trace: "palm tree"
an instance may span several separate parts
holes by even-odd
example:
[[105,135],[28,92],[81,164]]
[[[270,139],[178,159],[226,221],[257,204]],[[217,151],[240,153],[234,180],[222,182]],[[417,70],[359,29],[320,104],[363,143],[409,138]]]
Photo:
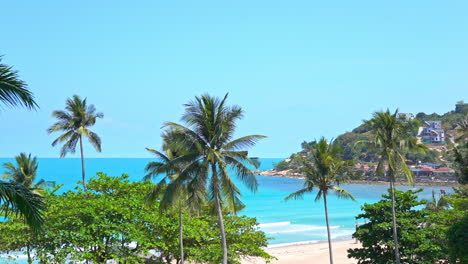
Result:
[[[145,169],[147,173],[142,180],[148,181],[157,177],[163,174],[163,176],[158,183],[150,190],[145,199],[146,204],[153,204],[160,198],[161,194],[163,197],[160,201],[160,210],[167,210],[175,207],[179,213],[179,228],[180,264],[184,264],[185,260],[184,254],[183,237],[183,210],[192,211],[197,210],[203,201],[199,201],[188,203],[188,192],[186,184],[183,183],[179,185],[168,188],[168,184],[175,181],[183,170],[185,165],[188,165],[181,162],[177,162],[177,158],[189,153],[191,151],[183,149],[185,146],[178,144],[177,139],[181,134],[174,131],[166,131],[163,135],[163,153],[153,149],[145,148],[151,153],[155,155],[158,159],[158,161],[152,161],[148,163]],[[203,193],[195,196],[198,197],[203,197]],[[172,187],[178,187],[176,189]]]
[[187,201],[190,203],[196,200],[202,200],[201,194],[207,196],[209,200],[214,202],[218,218],[223,254],[222,263],[227,264],[228,258],[228,251],[224,226],[223,205],[226,212],[233,213],[242,205],[240,198],[240,192],[232,180],[228,172],[228,168],[234,169],[239,179],[251,190],[255,191],[258,185],[255,175],[248,166],[258,167],[258,161],[250,158],[247,151],[243,150],[247,147],[254,146],[257,141],[265,137],[260,135],[251,135],[232,140],[237,120],[242,119],[243,111],[239,106],[226,106],[227,93],[222,99],[205,95],[199,97],[185,105],[185,112],[181,119],[187,126],[171,122],[166,122],[165,126],[181,134],[183,139],[180,143],[194,150],[178,158],[173,162],[182,162],[186,165],[177,178],[167,188],[175,188],[186,183],[189,196]]
[[0,55],[0,102],[8,106],[23,106],[29,109],[34,109],[38,107],[34,99],[33,95],[27,88],[27,84],[19,78],[17,71],[13,70],[12,67],[1,63],[2,58]]
[[439,195],[439,199],[436,198],[435,192],[436,191],[432,190],[432,198],[429,202],[429,200],[426,200],[426,210],[432,211],[436,212],[444,209],[448,207],[449,205],[449,200],[442,194]]
[[355,200],[354,196],[339,186],[343,182],[346,169],[352,165],[352,161],[344,161],[340,159],[340,148],[331,141],[329,144],[324,138],[321,138],[319,142],[309,150],[311,154],[311,162],[310,162],[301,156],[302,169],[306,176],[303,186],[303,188],[287,196],[284,200],[297,199],[302,198],[304,194],[312,192],[315,187],[319,190],[314,201],[319,201],[323,196],[328,239],[330,263],[333,264],[333,259],[328,212],[327,196],[331,192],[338,196],[340,198]]
[[17,165],[16,166],[10,162],[4,164],[3,167],[7,170],[3,175],[3,179],[8,180],[12,183],[16,184],[20,184],[29,189],[33,192],[40,195],[42,189],[48,185],[53,184],[52,182],[48,182],[42,179],[35,183],[34,182],[36,178],[37,174],[38,165],[36,157],[31,158],[31,154],[20,153],[20,155],[15,157]]
[[[37,230],[40,228],[43,222],[42,212],[44,205],[41,197],[33,193],[23,186],[17,184],[0,181],[0,203],[4,203],[2,209],[4,209],[7,216],[10,210],[14,213],[24,217],[26,222],[32,229]],[[0,63],[0,102],[8,106],[23,106],[29,109],[34,109],[38,107],[31,92],[27,88],[27,84],[19,78],[17,71],[14,71],[11,66]]]
[[385,170],[389,179],[392,198],[392,223],[395,248],[395,264],[401,264],[398,241],[395,207],[395,197],[394,184],[397,176],[403,174],[406,178],[409,184],[413,184],[413,174],[405,162],[404,152],[410,149],[426,149],[425,145],[417,144],[415,137],[411,135],[410,125],[398,118],[398,109],[393,114],[388,110],[385,112],[375,112],[372,119],[364,122],[372,129],[370,131],[373,137],[373,144],[379,148],[380,158],[377,168],[376,173],[382,175]]
[[84,190],[86,191],[85,165],[83,149],[83,137],[87,137],[92,146],[99,152],[101,152],[101,140],[99,136],[88,128],[92,127],[96,122],[97,118],[103,118],[103,113],[96,113],[95,105],[87,105],[86,98],[81,100],[79,96],[75,95],[73,97],[67,99],[66,104],[65,111],[54,111],[51,115],[59,120],[47,130],[49,134],[54,132],[61,131],[66,132],[53,141],[52,146],[54,146],[59,143],[64,143],[61,150],[60,155],[61,158],[65,157],[67,153],[75,153],[77,145],[79,141],[80,147],[82,170],[82,178]]

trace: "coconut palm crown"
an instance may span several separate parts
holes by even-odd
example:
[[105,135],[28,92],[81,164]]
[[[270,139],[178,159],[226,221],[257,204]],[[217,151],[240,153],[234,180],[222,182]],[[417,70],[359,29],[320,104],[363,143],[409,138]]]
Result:
[[182,143],[193,151],[176,158],[173,162],[186,164],[176,180],[167,187],[176,189],[183,183],[187,184],[188,196],[188,203],[203,199],[202,194],[215,204],[221,236],[221,242],[223,250],[223,258],[221,263],[226,264],[228,260],[226,238],[224,228],[223,211],[234,213],[242,204],[240,197],[240,192],[230,176],[228,169],[232,169],[236,175],[250,190],[255,191],[258,184],[255,176],[250,168],[259,166],[258,161],[250,158],[245,148],[254,146],[257,141],[266,136],[256,135],[245,136],[237,139],[233,139],[237,121],[243,117],[243,110],[238,106],[227,106],[226,102],[227,94],[221,99],[207,95],[199,97],[185,105],[185,112],[181,119],[186,125],[170,122],[165,123],[165,127],[181,134]]
[[86,189],[86,183],[83,146],[83,137],[86,137],[93,147],[99,152],[101,152],[101,138],[94,132],[89,129],[96,123],[97,118],[102,118],[105,116],[101,112],[96,113],[96,110],[93,104],[88,105],[86,98],[82,100],[79,96],[75,95],[71,98],[67,98],[65,111],[54,111],[51,115],[59,120],[47,129],[48,133],[51,133],[60,131],[65,133],[62,134],[52,142],[52,146],[63,143],[60,153],[61,158],[65,157],[68,153],[75,153],[77,144],[79,143],[80,147],[82,166],[82,178],[85,191]]
[[18,73],[10,66],[1,63],[2,58],[0,55],[0,102],[8,106],[21,106],[25,107],[29,109],[34,109],[38,107],[37,103],[35,102],[33,94],[29,91],[26,83],[19,78]]
[[303,184],[303,188],[287,196],[284,200],[297,199],[302,198],[307,193],[313,192],[315,187],[318,191],[314,201],[318,201],[323,198],[324,202],[325,214],[328,238],[329,248],[330,263],[333,264],[333,259],[331,239],[328,215],[328,210],[327,197],[331,192],[341,198],[355,200],[354,196],[344,189],[338,186],[345,180],[346,170],[353,164],[352,161],[344,161],[340,159],[340,148],[331,141],[329,144],[325,138],[321,138],[315,145],[308,150],[310,154],[310,160],[307,159],[301,156],[302,170],[305,175],[305,179]]
[[37,194],[41,194],[41,190],[47,185],[53,182],[48,182],[42,179],[35,183],[34,183],[36,179],[38,166],[37,159],[36,157],[31,157],[31,154],[20,153],[20,155],[15,157],[16,165],[10,162],[4,164],[3,166],[6,171],[2,176],[2,178],[10,182],[15,184],[19,184],[24,186],[32,191]]

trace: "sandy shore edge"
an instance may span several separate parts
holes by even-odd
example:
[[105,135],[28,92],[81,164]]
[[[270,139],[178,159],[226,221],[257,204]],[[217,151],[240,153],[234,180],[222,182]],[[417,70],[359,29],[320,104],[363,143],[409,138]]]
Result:
[[[327,241],[318,241],[320,242],[298,245],[288,245],[276,247],[269,247],[264,250],[270,254],[278,259],[271,262],[273,264],[288,264],[323,263],[328,263],[329,261],[328,245]],[[347,254],[347,249],[361,247],[360,243],[355,243],[354,239],[332,240],[332,246],[335,264],[356,264],[358,260],[352,259],[348,259]],[[242,260],[242,264],[258,264],[265,263],[264,260],[257,258],[250,258]]]

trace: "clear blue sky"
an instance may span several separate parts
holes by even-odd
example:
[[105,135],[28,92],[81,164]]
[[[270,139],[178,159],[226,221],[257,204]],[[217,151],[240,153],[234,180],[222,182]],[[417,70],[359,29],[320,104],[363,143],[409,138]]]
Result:
[[455,101],[468,99],[468,1],[262,1],[3,1],[0,53],[4,55],[3,62],[15,67],[34,93],[41,108],[36,113],[21,109],[1,109],[0,116],[3,131],[0,140],[0,157],[11,157],[21,152],[30,152],[40,157],[58,157],[59,149],[50,146],[55,137],[47,135],[46,128],[54,122],[50,112],[64,107],[65,99],[75,93],[86,98],[106,115],[94,128],[103,140],[103,153],[96,153],[88,143],[84,150],[88,157],[150,157],[143,148],[160,146],[160,126],[165,121],[178,121],[183,111],[182,104],[205,92],[219,96],[230,93],[229,102],[243,107],[246,117],[239,122],[238,135],[263,134],[269,136],[250,151],[252,155],[263,157],[285,157],[298,150],[302,141],[322,137],[334,137],[355,127],[377,110],[399,107],[402,112],[446,112],[454,108]]

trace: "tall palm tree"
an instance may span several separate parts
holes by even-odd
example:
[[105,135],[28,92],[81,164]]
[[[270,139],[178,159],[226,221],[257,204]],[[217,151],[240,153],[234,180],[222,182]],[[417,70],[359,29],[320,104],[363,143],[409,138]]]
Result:
[[12,183],[22,185],[29,189],[33,192],[37,194],[41,194],[41,190],[48,185],[53,184],[52,182],[48,182],[42,179],[35,183],[33,182],[36,180],[38,165],[36,157],[31,158],[31,154],[20,153],[20,155],[15,157],[16,165],[10,162],[4,164],[3,167],[7,170],[2,176],[3,179],[8,180]]
[[[146,149],[158,158],[158,160],[149,162],[144,170],[148,173],[144,176],[143,180],[148,181],[162,175],[160,181],[150,190],[145,199],[146,204],[153,204],[163,196],[160,202],[160,210],[167,210],[175,207],[179,213],[179,235],[180,257],[180,264],[184,264],[185,260],[183,241],[183,214],[184,210],[189,211],[194,211],[198,209],[203,201],[199,201],[188,203],[188,192],[186,183],[175,186],[173,185],[168,188],[168,184],[175,181],[188,163],[177,162],[177,158],[189,153],[191,150],[184,149],[186,146],[179,144],[177,137],[182,135],[174,131],[166,131],[163,135],[163,152],[148,148]],[[196,197],[203,197],[203,193],[196,195]],[[184,140],[180,138],[178,140]]]
[[370,131],[373,137],[373,142],[375,146],[379,148],[380,158],[377,168],[376,173],[381,175],[385,173],[389,179],[392,198],[392,224],[395,249],[395,264],[401,264],[399,249],[396,218],[395,207],[395,189],[394,184],[397,176],[402,175],[406,177],[408,183],[413,184],[414,180],[413,175],[406,163],[404,153],[410,149],[426,149],[425,145],[417,144],[416,137],[412,135],[409,125],[397,117],[398,109],[393,114],[388,110],[384,112],[375,112],[372,119],[364,122],[372,129]]
[[236,121],[242,118],[243,112],[239,106],[226,106],[227,94],[221,99],[207,95],[199,97],[185,105],[185,112],[182,119],[186,126],[168,121],[165,126],[182,134],[183,139],[181,143],[195,150],[178,158],[174,162],[183,162],[187,164],[176,179],[167,188],[173,188],[183,183],[187,184],[189,202],[203,198],[199,197],[200,193],[205,194],[209,200],[214,202],[218,218],[223,254],[222,263],[227,264],[228,258],[228,251],[224,226],[223,210],[233,214],[242,204],[240,198],[240,191],[234,183],[228,172],[228,168],[234,169],[238,178],[251,190],[256,191],[258,183],[255,176],[249,166],[258,167],[258,161],[250,158],[244,149],[255,145],[257,141],[265,137],[260,135],[251,135],[232,140],[236,125]]
[[18,73],[10,66],[1,63],[2,58],[0,55],[0,102],[8,106],[23,106],[29,109],[34,109],[38,107],[33,95],[28,89],[26,83],[19,78]]
[[352,165],[352,161],[344,161],[340,159],[340,148],[332,142],[328,143],[325,138],[321,138],[319,142],[315,146],[310,149],[311,157],[310,161],[301,156],[302,169],[305,174],[305,178],[303,188],[287,196],[285,200],[302,198],[304,194],[312,192],[316,187],[318,191],[314,201],[318,201],[323,197],[325,212],[326,223],[328,239],[330,263],[333,264],[333,260],[332,247],[328,214],[327,197],[331,191],[340,198],[355,200],[354,196],[339,186],[343,181],[346,170]]
[[103,118],[103,114],[99,112],[97,114],[94,105],[87,105],[86,98],[82,100],[79,96],[75,95],[71,98],[67,98],[65,111],[54,111],[51,115],[59,120],[46,130],[50,133],[61,131],[66,132],[53,141],[52,146],[54,146],[60,143],[64,143],[61,150],[60,155],[61,158],[65,157],[67,153],[75,153],[78,141],[80,145],[80,149],[82,169],[82,178],[84,190],[86,190],[85,166],[83,144],[83,137],[86,137],[94,148],[99,152],[101,152],[101,140],[99,136],[89,129],[96,123],[97,118]]

